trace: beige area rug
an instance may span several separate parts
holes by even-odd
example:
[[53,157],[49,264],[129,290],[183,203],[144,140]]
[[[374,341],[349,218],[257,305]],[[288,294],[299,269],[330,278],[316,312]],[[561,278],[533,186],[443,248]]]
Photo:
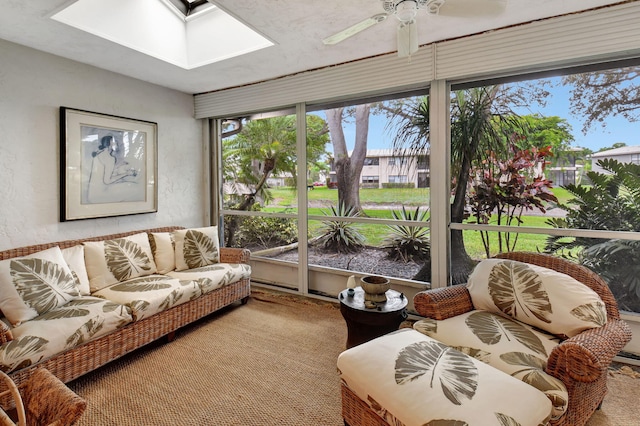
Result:
[[[246,306],[233,306],[178,331],[176,340],[168,344],[163,341],[156,342],[73,382],[68,385],[88,401],[88,407],[78,425],[137,425],[253,425],[342,426],[339,381],[336,369],[336,361],[346,342],[346,328],[337,305],[288,295],[256,290]],[[610,390],[601,409],[589,421],[588,426],[623,426],[640,425],[640,377],[636,370],[618,368],[610,373]]]
[[336,304],[301,300],[295,296],[274,296],[267,293],[254,292],[247,305],[231,307],[178,331],[176,339],[172,343],[156,342],[73,382],[68,385],[88,401],[88,407],[77,425],[137,425],[341,425],[340,389],[336,361],[346,342],[346,327]]

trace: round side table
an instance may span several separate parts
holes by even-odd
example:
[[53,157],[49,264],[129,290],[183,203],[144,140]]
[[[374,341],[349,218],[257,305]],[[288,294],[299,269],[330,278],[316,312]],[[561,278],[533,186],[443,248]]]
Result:
[[348,336],[346,344],[347,349],[388,333],[397,330],[399,326],[407,317],[406,307],[408,302],[405,295],[394,290],[389,290],[385,293],[387,298],[386,302],[376,302],[374,308],[365,308],[364,291],[361,287],[356,287],[353,296],[350,296],[347,289],[340,292],[339,297],[341,314],[345,320],[347,326]]

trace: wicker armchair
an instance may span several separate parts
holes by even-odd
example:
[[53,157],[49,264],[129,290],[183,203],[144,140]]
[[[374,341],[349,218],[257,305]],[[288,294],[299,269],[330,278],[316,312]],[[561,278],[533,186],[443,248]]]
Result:
[[9,426],[17,425],[22,426],[66,426],[73,425],[83,413],[86,407],[86,402],[46,369],[40,368],[34,371],[26,382],[21,385],[20,390],[6,374],[0,373],[8,388],[7,392],[11,394],[16,403],[16,412],[18,423],[14,422],[4,411],[0,410],[0,423]]
[[[600,405],[607,391],[607,370],[613,358],[631,339],[631,332],[628,326],[620,317],[616,301],[604,280],[588,268],[554,256],[535,253],[512,252],[498,255],[498,258],[514,260],[540,266],[566,274],[594,290],[600,297],[606,306],[608,321],[603,327],[587,330],[571,338],[565,340],[553,350],[547,361],[546,372],[562,381],[565,385],[569,394],[568,409],[564,416],[551,424],[556,425],[582,426]],[[415,310],[421,315],[438,320],[442,320],[468,312],[474,308],[468,291],[464,284],[417,293],[414,299]]]

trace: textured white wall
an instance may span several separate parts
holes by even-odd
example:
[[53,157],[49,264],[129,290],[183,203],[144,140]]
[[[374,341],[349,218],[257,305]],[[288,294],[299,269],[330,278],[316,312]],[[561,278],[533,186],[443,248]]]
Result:
[[[206,154],[203,141],[202,123],[194,118],[192,96],[0,40],[0,250],[45,242],[56,241],[166,225],[201,226],[206,222],[205,163]],[[158,213],[64,222],[59,222],[60,173],[59,106],[158,122]]]

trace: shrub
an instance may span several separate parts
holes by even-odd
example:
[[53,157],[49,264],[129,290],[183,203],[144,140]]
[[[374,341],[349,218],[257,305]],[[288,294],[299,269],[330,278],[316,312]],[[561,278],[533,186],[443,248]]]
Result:
[[[238,217],[240,224],[235,236],[235,247],[246,247],[257,246],[265,248],[269,248],[292,243],[297,241],[298,235],[297,225],[295,219],[272,217],[255,217]],[[232,215],[225,215],[225,238],[228,229],[228,225],[232,219]],[[261,206],[257,203],[251,207],[251,211],[259,211]]]
[[[420,262],[429,260],[430,256],[430,229],[426,226],[388,225],[390,232],[388,236],[383,242],[383,248],[388,252],[388,257],[394,260],[401,260],[405,262],[414,261]],[[397,220],[426,222],[429,218],[429,214],[428,210],[421,211],[419,206],[414,212],[406,210],[403,206],[401,211],[392,211],[393,217]]]
[[[589,171],[587,175],[593,186],[577,186],[572,184],[565,187],[574,197],[565,204],[559,204],[567,213],[566,218],[549,219],[547,223],[558,228],[569,228],[640,232],[640,165],[629,163],[621,163],[615,160],[606,159],[597,162],[607,173]],[[545,248],[547,252],[556,253],[568,258],[573,258],[602,276],[608,283],[622,310],[640,312],[640,242],[620,239],[603,239],[579,237],[548,236]]]
[[415,184],[413,183],[382,183],[382,188],[415,188]]
[[[365,237],[357,230],[357,225],[351,222],[335,219],[323,221],[323,225],[320,229],[322,233],[317,242],[324,248],[331,251],[341,253],[350,253],[360,251],[364,246]],[[331,205],[331,213],[323,212],[324,216],[345,217],[358,217],[361,213],[353,207],[345,207],[341,202],[337,208]]]

